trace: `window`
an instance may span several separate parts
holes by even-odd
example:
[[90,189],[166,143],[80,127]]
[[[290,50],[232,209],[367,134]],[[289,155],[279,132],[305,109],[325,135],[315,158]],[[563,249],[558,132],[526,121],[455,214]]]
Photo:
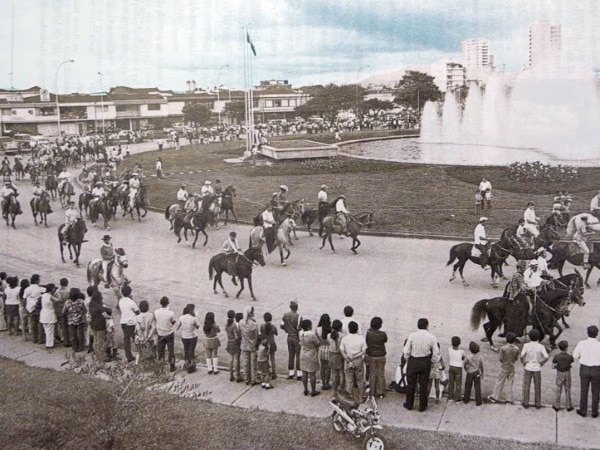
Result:
[[280,107],[282,106],[281,102],[282,104],[281,100],[274,100],[273,102],[273,106],[276,107]]
[[116,105],[116,111],[119,112],[126,112],[127,110],[126,106],[124,105]]
[[159,104],[148,104],[148,110],[151,111],[160,111],[161,109],[161,105]]
[[269,108],[273,107],[273,101],[271,100],[266,100],[265,103],[265,107]]

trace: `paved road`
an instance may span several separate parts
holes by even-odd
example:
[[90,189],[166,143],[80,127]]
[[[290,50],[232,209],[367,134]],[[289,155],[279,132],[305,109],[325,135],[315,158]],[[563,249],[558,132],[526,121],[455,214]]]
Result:
[[[213,294],[207,271],[209,258],[217,253],[230,231],[237,231],[241,242],[246,246],[249,226],[233,225],[216,230],[210,228],[208,246],[192,249],[183,243],[178,244],[163,215],[151,213],[141,222],[120,217],[110,226],[114,244],[126,250],[130,264],[126,275],[131,279],[135,300],[149,300],[153,310],[161,296],[166,294],[171,300],[173,308],[178,314],[186,303],[195,303],[200,319],[209,311],[215,312],[218,324],[223,328],[228,308],[240,311],[245,305],[253,303],[261,323],[263,313],[269,311],[277,322],[288,308],[290,299],[298,299],[301,316],[312,319],[315,326],[322,313],[329,313],[332,318],[341,318],[344,305],[353,305],[356,317],[366,329],[371,318],[376,315],[383,317],[383,328],[389,335],[387,377],[390,381],[400,357],[401,345],[409,333],[415,329],[417,319],[424,316],[430,318],[430,328],[439,338],[444,354],[453,335],[459,335],[466,349],[470,340],[480,341],[482,330],[472,331],[469,325],[470,309],[476,301],[501,294],[490,288],[489,274],[470,262],[465,271],[472,286],[463,287],[458,280],[449,284],[450,268],[445,267],[451,242],[443,241],[387,238],[364,236],[357,256],[350,252],[350,239],[333,238],[338,252],[333,254],[329,249],[319,250],[320,240],[300,231],[286,268],[279,264],[279,255],[275,252],[267,257],[267,266],[255,268],[254,281],[258,301],[252,302],[247,290],[237,299]],[[54,202],[55,213],[49,216],[49,227],[35,226],[29,210],[17,218],[17,230],[0,225],[0,255],[2,259],[2,270],[22,276],[40,273],[44,282],[55,281],[64,276],[70,279],[72,286],[87,286],[85,264],[98,255],[104,229],[89,225],[88,243],[84,244],[81,259],[83,265],[78,268],[71,263],[61,264],[56,227],[64,221],[61,206]],[[571,351],[577,341],[585,337],[585,326],[598,322],[600,311],[597,288],[586,292],[587,305],[582,309],[575,309],[569,321],[573,327],[562,335],[571,343]],[[481,345],[486,367],[486,377],[483,383],[483,395],[489,395],[499,368],[496,356],[485,343]],[[553,397],[554,374],[548,364],[543,371],[543,404],[551,404]],[[278,370],[285,373],[287,356],[284,336],[279,336]],[[21,203],[26,207],[31,195],[30,182],[20,182]],[[515,383],[516,400],[521,399],[522,370],[519,366]],[[573,398],[578,401],[578,377],[574,375]],[[231,295],[236,289],[226,276],[223,282]],[[106,289],[105,296],[115,302],[113,293]],[[512,274],[514,264],[506,270]],[[226,353],[221,350],[222,361]]]

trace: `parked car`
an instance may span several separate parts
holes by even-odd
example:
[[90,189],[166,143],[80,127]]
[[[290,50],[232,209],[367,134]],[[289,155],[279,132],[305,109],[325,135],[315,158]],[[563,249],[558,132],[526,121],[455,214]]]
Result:
[[19,145],[17,142],[13,141],[8,141],[10,142],[6,142],[3,144],[4,150],[5,155],[15,155],[19,153]]

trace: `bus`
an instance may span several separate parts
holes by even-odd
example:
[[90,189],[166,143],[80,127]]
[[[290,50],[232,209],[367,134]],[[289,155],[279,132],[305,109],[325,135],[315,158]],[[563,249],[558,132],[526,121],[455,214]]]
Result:
[[15,133],[13,137],[13,140],[19,145],[19,149],[23,151],[27,151],[31,149],[31,134],[25,133]]

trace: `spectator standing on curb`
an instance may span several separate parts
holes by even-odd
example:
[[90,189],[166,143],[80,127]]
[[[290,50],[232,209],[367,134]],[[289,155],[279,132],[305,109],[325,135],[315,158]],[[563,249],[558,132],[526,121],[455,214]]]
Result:
[[539,343],[540,334],[538,330],[533,329],[529,331],[530,342],[524,344],[520,357],[521,361],[524,366],[523,393],[523,408],[529,408],[530,385],[532,378],[534,383],[535,407],[541,409],[541,367],[548,359],[548,355],[544,346]]
[[483,359],[479,353],[480,349],[479,345],[475,342],[471,341],[469,345],[470,354],[465,357],[464,366],[466,373],[465,382],[464,403],[467,404],[470,400],[471,390],[474,386],[475,393],[476,405],[478,406],[482,405],[481,381],[484,377],[484,370]]
[[[512,332],[508,332],[506,335],[506,344],[502,346],[499,352],[498,358],[501,364],[501,369],[494,387],[493,392],[488,398],[489,401],[493,403],[502,402],[513,403],[513,391],[515,371],[515,364],[519,357],[519,349],[517,345],[515,345],[516,339],[516,334]],[[504,388],[506,384],[508,391],[508,395],[504,396]]]
[[370,328],[366,334],[366,356],[365,358],[368,369],[368,379],[372,395],[380,399],[384,397],[386,388],[385,377],[386,351],[386,344],[388,340],[387,333],[381,330],[383,322],[381,318],[376,316],[371,319]]
[[61,278],[59,282],[60,286],[56,293],[57,302],[55,306],[57,316],[57,320],[58,332],[59,340],[63,343],[66,348],[71,346],[66,318],[63,312],[64,305],[69,297],[69,280],[66,278]]
[[135,317],[135,341],[137,352],[138,350],[137,362],[146,361],[154,361],[156,357],[156,352],[155,337],[156,329],[154,315],[149,312],[149,304],[146,300],[142,300],[139,305],[140,314]]
[[203,328],[205,336],[205,342],[204,340],[206,355],[206,359],[208,371],[209,374],[219,374],[218,363],[218,349],[220,346],[220,341],[217,334],[220,333],[220,327],[215,322],[215,316],[213,312],[206,312]]
[[118,303],[121,314],[120,322],[123,333],[124,349],[127,361],[132,363],[135,359],[132,353],[131,346],[132,348],[132,343],[135,339],[135,327],[136,323],[135,318],[141,312],[135,302],[131,297],[132,293],[131,287],[126,285],[121,290],[122,296]]
[[567,352],[568,346],[568,341],[563,340],[558,343],[559,353],[554,356],[552,363],[553,368],[556,369],[556,385],[555,390],[556,394],[553,408],[556,412],[560,410],[560,399],[563,389],[565,392],[566,410],[569,412],[573,410],[571,398],[571,367],[574,361],[574,357]]
[[460,337],[454,335],[451,339],[452,348],[449,349],[449,354],[448,363],[449,367],[448,382],[448,401],[454,401],[458,402],[462,400],[461,394],[462,386],[462,382],[463,362],[465,358],[464,350],[460,349],[461,341]]
[[41,295],[40,323],[43,327],[45,335],[45,347],[49,352],[54,347],[55,339],[55,329],[57,321],[57,318],[55,310],[56,299],[53,295],[55,290],[55,286],[52,282],[45,286],[46,292]]
[[353,307],[348,305],[344,307],[343,314],[344,312],[344,318],[341,320],[342,324],[342,332],[347,335],[349,332],[348,325],[350,321],[354,321],[357,325],[358,327],[357,334],[362,334],[361,332],[361,328],[360,324],[357,320],[353,318],[354,312],[354,311]]
[[295,375],[298,380],[302,380],[302,372],[300,369],[300,343],[299,338],[300,324],[302,319],[298,312],[298,301],[292,300],[289,305],[290,311],[286,312],[283,316],[280,328],[287,333],[288,359],[288,379],[293,379]]
[[201,327],[195,315],[195,304],[187,304],[183,311],[182,315],[178,320],[175,326],[175,330],[181,330],[181,337],[184,350],[184,356],[186,369],[188,373],[192,373],[196,371],[196,357],[195,352],[198,339],[197,330]]
[[160,300],[160,305],[161,307],[154,311],[154,315],[156,327],[157,339],[157,355],[159,361],[164,361],[165,355],[165,347],[167,348],[168,354],[168,360],[171,372],[175,372],[175,365],[174,342],[175,337],[174,332],[174,326],[176,322],[174,312],[169,309],[169,301],[168,297],[164,296]]
[[334,396],[337,396],[340,387],[343,389],[345,385],[344,370],[344,361],[339,347],[342,339],[344,336],[342,332],[342,325],[341,321],[336,319],[332,323],[332,330],[328,337],[329,345],[329,363],[331,371],[332,385],[334,392]]
[[576,346],[573,353],[574,359],[579,361],[580,367],[580,383],[581,387],[580,398],[580,406],[576,413],[584,418],[587,415],[588,403],[588,395],[591,385],[591,411],[593,419],[598,417],[599,411],[598,412],[600,397],[600,341],[597,340],[599,328],[595,325],[591,325],[587,329],[588,338],[579,342]]
[[358,334],[358,324],[351,320],[348,326],[349,334],[343,337],[340,344],[340,351],[344,361],[345,389],[346,393],[352,397],[356,402],[362,402],[365,394],[364,357],[366,353],[367,347],[364,337]]
[[240,359],[241,348],[240,343],[241,339],[239,327],[235,319],[236,314],[234,310],[229,310],[227,313],[227,322],[225,328],[225,330],[227,337],[226,351],[230,356],[229,370],[231,382],[240,382],[244,380],[241,376]]
[[84,350],[85,343],[84,340],[84,331],[86,319],[86,310],[84,302],[85,295],[78,288],[71,288],[69,298],[65,304],[64,311],[67,317],[67,321],[69,329],[69,334],[72,340],[73,352],[79,352]]
[[277,350],[277,347],[275,338],[278,334],[278,330],[272,323],[272,315],[270,312],[266,312],[263,317],[265,323],[260,326],[260,335],[267,339],[269,352],[270,371],[270,375],[271,379],[277,379],[275,354]]
[[251,306],[246,306],[243,311],[243,318],[240,323],[241,345],[241,349],[244,360],[244,369],[246,380],[246,385],[257,385],[257,356],[256,352],[258,345],[258,339],[259,329],[254,317],[254,308]]
[[328,337],[332,330],[330,318],[328,314],[322,314],[317,325],[316,333],[321,342],[318,351],[320,370],[320,375],[322,387],[322,390],[327,390],[331,389],[331,374],[329,350],[330,348],[330,341]]
[[312,322],[305,318],[301,323],[301,329],[299,336],[301,348],[300,355],[300,367],[302,371],[302,380],[305,396],[309,395],[308,385],[309,377],[311,386],[310,397],[319,396],[321,392],[316,390],[316,373],[319,369],[318,351],[321,340],[315,333],[312,328]]
[[102,294],[99,291],[95,290],[92,294],[90,302],[90,334],[93,339],[93,346],[94,354],[98,363],[107,362],[110,360],[110,352],[107,347],[106,335],[107,321],[112,313],[112,311],[103,304]]

